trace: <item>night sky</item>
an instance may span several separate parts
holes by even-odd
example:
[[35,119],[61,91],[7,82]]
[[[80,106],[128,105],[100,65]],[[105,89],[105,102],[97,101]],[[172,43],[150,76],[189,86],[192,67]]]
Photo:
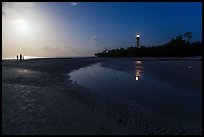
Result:
[[3,57],[12,56],[21,52],[28,56],[50,56],[54,57],[69,56],[93,56],[96,52],[108,49],[135,46],[135,37],[138,32],[140,35],[140,46],[155,46],[167,43],[173,38],[188,31],[192,31],[192,41],[197,41],[202,39],[202,2],[120,2],[119,3],[113,2],[108,2],[104,3],[98,2],[93,3],[91,2],[72,3],[68,2],[58,3],[41,3],[3,3],[2,12],[2,33],[3,45],[2,49]]

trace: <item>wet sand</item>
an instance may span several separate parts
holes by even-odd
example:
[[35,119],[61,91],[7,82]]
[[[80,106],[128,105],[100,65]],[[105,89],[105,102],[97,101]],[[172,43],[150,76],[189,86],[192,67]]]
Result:
[[70,58],[68,59],[38,59],[26,60],[21,62],[11,61],[2,61],[2,134],[16,134],[20,135],[29,134],[48,134],[52,135],[54,134],[58,135],[63,134],[72,134],[76,135],[81,134],[85,135],[102,134],[124,135],[135,134],[197,134],[202,134],[202,128],[198,125],[191,125],[182,121],[177,121],[164,115],[158,114],[134,102],[117,100],[106,98],[95,93],[86,88],[73,83],[67,75],[70,71],[98,62],[105,62],[115,59],[92,58]]

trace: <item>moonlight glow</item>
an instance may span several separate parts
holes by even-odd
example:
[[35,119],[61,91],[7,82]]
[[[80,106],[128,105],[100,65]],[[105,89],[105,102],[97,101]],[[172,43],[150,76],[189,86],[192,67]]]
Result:
[[29,30],[29,26],[27,22],[23,19],[18,19],[15,21],[14,22],[18,31],[25,32],[27,32]]

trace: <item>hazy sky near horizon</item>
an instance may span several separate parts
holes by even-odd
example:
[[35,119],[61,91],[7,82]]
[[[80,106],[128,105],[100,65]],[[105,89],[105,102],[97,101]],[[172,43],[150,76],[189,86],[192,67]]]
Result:
[[55,57],[78,56],[92,56],[97,52],[107,49],[134,46],[136,34],[139,33],[141,37],[140,44],[144,46],[153,46],[167,43],[173,38],[186,32],[191,31],[193,36],[192,41],[202,40],[202,2],[116,2],[64,2],[7,2],[9,3],[2,2],[2,57],[16,56],[16,55],[21,53],[26,56],[40,56]]

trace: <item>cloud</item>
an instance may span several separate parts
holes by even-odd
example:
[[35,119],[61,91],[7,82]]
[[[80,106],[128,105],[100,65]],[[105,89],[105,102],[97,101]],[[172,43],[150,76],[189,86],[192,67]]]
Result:
[[90,38],[91,42],[95,42],[99,40],[98,39],[95,35]]
[[21,19],[26,19],[24,18],[29,17],[30,11],[34,6],[34,3],[32,2],[3,2],[2,5],[2,17],[3,21],[10,22],[14,21],[12,20]]
[[77,6],[79,4],[76,2],[70,2],[70,5],[73,6]]
[[90,53],[90,55],[95,55],[93,54],[104,49],[104,41],[100,39],[98,39],[98,37],[94,35],[90,38],[90,39],[88,43],[87,44],[86,48]]

